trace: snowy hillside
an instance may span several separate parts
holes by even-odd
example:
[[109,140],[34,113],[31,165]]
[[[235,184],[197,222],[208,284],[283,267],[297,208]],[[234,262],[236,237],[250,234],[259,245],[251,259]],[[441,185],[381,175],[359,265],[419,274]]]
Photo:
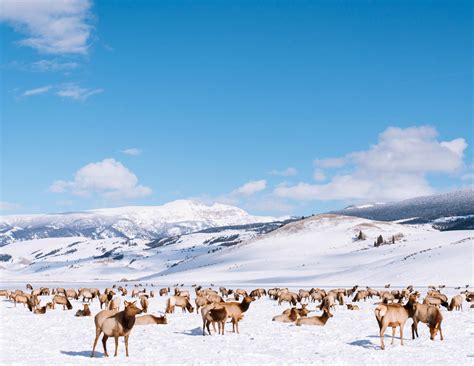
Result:
[[[247,283],[301,285],[347,285],[355,283],[378,285],[388,282],[399,284],[413,283],[424,285],[434,282],[445,283],[455,285],[473,282],[472,266],[474,231],[467,230],[459,231],[440,232],[427,225],[412,226],[345,216],[331,215],[319,215],[286,225],[268,234],[215,253],[190,259],[174,267],[144,278],[162,281],[180,281],[186,283],[190,281],[209,282],[218,280],[224,283]],[[389,243],[374,248],[374,241],[381,234]],[[366,236],[366,240],[354,240],[361,230]],[[396,243],[390,243],[393,235]]]
[[474,188],[468,188],[444,194],[415,198],[393,203],[378,204],[368,204],[356,206],[350,206],[342,210],[332,212],[332,213],[344,215],[362,217],[374,220],[388,221],[409,220],[404,223],[433,223],[436,228],[443,230],[474,229]]
[[[427,225],[405,225],[340,215],[320,215],[292,222],[278,228],[262,225],[216,228],[185,235],[168,237],[152,241],[110,238],[96,240],[80,237],[44,239],[12,243],[0,249],[1,267],[0,278],[12,280],[100,280],[141,279],[164,283],[259,283],[263,285],[339,285],[344,286],[356,283],[374,285],[411,283],[425,286],[429,283],[445,283],[449,285],[462,285],[473,282],[472,266],[474,231],[467,230],[440,232]],[[381,234],[386,243],[374,248],[374,241]],[[361,230],[364,234],[365,240],[355,239]]]
[[95,239],[80,237],[48,238],[14,242],[0,248],[0,277],[4,279],[20,279],[45,280],[59,278],[63,280],[70,280],[85,279],[89,280],[104,279],[118,280],[124,278],[130,279],[153,274],[157,271],[164,271],[190,258],[210,253],[227,248],[275,229],[283,224],[278,222],[212,228],[194,233],[167,237],[153,240],[113,238]]
[[253,216],[239,208],[221,204],[215,204],[211,206],[188,200],[178,200],[159,206],[126,207],[54,214],[4,216],[0,218],[0,246],[19,240],[28,240],[46,238],[73,237],[84,237],[94,239],[114,238],[133,239],[154,239],[168,236],[185,234],[209,228],[233,225],[240,225],[278,221],[273,217]]

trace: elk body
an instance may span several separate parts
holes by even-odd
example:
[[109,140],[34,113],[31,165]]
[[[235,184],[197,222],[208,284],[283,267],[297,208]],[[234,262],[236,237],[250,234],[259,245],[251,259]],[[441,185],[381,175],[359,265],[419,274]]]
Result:
[[226,308],[227,313],[227,317],[231,319],[233,327],[233,331],[239,333],[238,323],[242,318],[244,313],[249,309],[250,305],[254,300],[253,297],[245,296],[241,303],[235,302],[229,302],[220,304]]
[[[118,343],[118,337],[124,337],[125,342],[126,356],[129,357],[128,348],[128,341],[130,333],[135,323],[135,316],[143,312],[139,308],[135,306],[135,303],[125,302],[125,308],[122,312],[114,313],[107,317],[109,310],[104,310],[96,315],[96,338],[95,338],[91,357],[94,357],[95,349],[98,339],[101,333],[104,334],[102,341],[105,357],[108,357],[106,345],[107,339],[110,337],[114,337],[115,341],[115,351],[114,356],[117,357]],[[97,318],[101,313],[105,314],[99,318],[100,323],[99,327]]]
[[83,308],[82,310],[78,310],[75,315],[77,317],[91,316],[91,312],[89,308],[89,304],[83,304]]
[[146,314],[148,315],[137,316],[135,319],[135,325],[139,325],[158,324],[168,324],[166,316],[160,316],[160,317],[150,314]]
[[321,316],[317,316],[301,318],[296,321],[296,325],[298,326],[305,325],[311,325],[324,326],[328,320],[329,318],[333,316],[330,312],[328,308],[323,308],[323,313]]
[[441,325],[443,318],[442,314],[438,307],[429,305],[417,303],[413,305],[413,310],[412,317],[413,321],[412,328],[412,339],[415,339],[415,334],[418,338],[418,322],[421,322],[427,324],[430,330],[430,339],[433,341],[438,331],[440,332],[440,339],[443,340]]

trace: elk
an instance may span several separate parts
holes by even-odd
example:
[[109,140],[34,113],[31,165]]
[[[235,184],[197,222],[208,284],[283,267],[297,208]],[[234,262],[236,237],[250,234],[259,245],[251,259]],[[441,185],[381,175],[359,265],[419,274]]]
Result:
[[256,301],[251,297],[245,296],[241,303],[233,302],[221,303],[221,305],[225,307],[227,311],[227,317],[231,319],[233,326],[233,332],[237,332],[239,334],[238,322],[242,319],[244,313],[249,309],[251,302]]
[[[308,315],[310,311],[307,308],[307,304],[302,304],[300,309],[296,308],[295,309],[296,311],[300,317],[304,317]],[[287,309],[281,314],[284,314],[289,315],[292,309],[290,308],[291,309]]]
[[76,300],[78,300],[78,292],[77,294],[76,290],[72,289],[68,289],[66,292],[66,297],[68,298],[72,298]]
[[169,289],[167,288],[162,288],[159,290],[159,294],[160,296],[164,296],[168,295],[169,291]]
[[227,310],[225,306],[214,305],[214,306],[208,309],[203,317],[203,337],[205,334],[205,329],[206,327],[210,336],[211,334],[209,325],[212,323],[215,331],[214,323],[218,323],[218,334],[224,335],[225,322],[228,316]]
[[287,291],[281,293],[278,298],[278,305],[282,305],[280,304],[284,301],[288,302],[294,306],[295,306],[298,300],[298,295],[292,292]]
[[102,307],[104,304],[106,309],[107,308],[109,303],[112,299],[113,297],[113,293],[109,293],[100,294],[98,298],[99,300],[100,305],[100,309],[102,309]]
[[272,321],[274,321],[286,323],[291,323],[297,321],[300,317],[300,316],[296,308],[291,308],[288,314],[284,312],[283,314],[275,316],[272,319]]
[[455,310],[461,310],[462,312],[462,302],[463,300],[461,295],[455,295],[451,300],[448,310],[450,311]]
[[166,316],[160,316],[160,317],[150,314],[146,314],[148,315],[137,316],[135,319],[135,325],[139,325],[158,324],[168,324]]
[[353,302],[357,302],[363,299],[365,302],[368,296],[369,296],[369,292],[365,290],[358,290],[352,301]]
[[97,322],[96,325],[96,335],[91,356],[93,358],[97,341],[101,333],[104,333],[102,341],[105,357],[108,357],[106,345],[107,339],[110,337],[114,337],[115,341],[115,350],[114,357],[117,357],[118,343],[118,337],[124,337],[125,342],[126,356],[129,357],[128,348],[128,341],[130,333],[135,323],[135,317],[143,311],[134,305],[137,302],[125,302],[125,310],[119,312],[109,317],[105,318],[97,330]]
[[187,297],[183,297],[174,295],[175,296],[171,296],[167,299],[166,312],[167,313],[174,313],[175,306],[181,307],[182,308],[182,312],[186,312],[186,310],[191,313],[195,310],[194,309],[189,301]]
[[413,299],[414,298],[410,297],[406,305],[402,306],[398,304],[380,304],[376,307],[375,311],[375,315],[379,326],[380,334],[381,345],[381,349],[385,349],[384,340],[384,334],[387,327],[392,327],[392,344],[394,343],[394,339],[397,325],[400,329],[400,333],[401,345],[403,345],[403,330],[407,319],[413,315]]
[[3,297],[8,298],[10,294],[10,291],[6,290],[0,290],[0,296],[5,296]]
[[33,290],[33,289],[32,285],[28,283],[27,285],[26,283],[26,289],[29,290]]
[[209,299],[203,296],[197,296],[195,300],[196,309],[196,313],[198,313],[200,308],[211,303],[211,301],[209,301]]
[[301,318],[296,321],[296,325],[298,326],[305,325],[311,325],[324,326],[330,317],[334,316],[330,313],[329,308],[325,307],[323,309],[323,314],[320,316],[307,317]]
[[359,305],[351,304],[347,304],[347,309],[350,310],[360,310],[358,306]]
[[34,314],[45,314],[46,312],[47,306],[43,306],[43,307],[38,308],[33,311]]
[[148,308],[149,304],[149,301],[147,296],[146,295],[142,295],[141,297],[140,295],[140,304],[142,308],[143,313],[147,313]]
[[92,301],[94,297],[93,293],[88,289],[80,289],[78,296],[81,297],[83,302],[87,299],[88,302]]
[[108,306],[108,310],[113,310],[118,311],[120,306],[121,300],[121,299],[117,297],[115,298],[114,298],[110,301]]
[[449,307],[449,305],[447,301],[444,301],[438,297],[426,296],[423,302],[423,304],[437,306],[441,305],[448,309]]
[[443,318],[442,314],[438,307],[424,304],[415,303],[413,306],[413,310],[412,317],[413,321],[412,328],[412,339],[415,339],[415,333],[418,338],[418,322],[422,322],[427,324],[430,330],[430,339],[433,341],[439,329],[440,335],[440,339],[443,340],[441,325]]
[[13,299],[15,307],[17,303],[22,303],[26,307],[28,303],[29,297],[23,294],[18,294],[13,296]]
[[60,295],[55,295],[53,298],[52,303],[53,301],[53,309],[54,309],[56,304],[64,305],[63,306],[63,310],[66,310],[66,306],[68,310],[71,310],[73,308],[72,305],[66,296]]
[[83,304],[83,310],[78,310],[75,315],[77,317],[91,316],[91,312],[89,308],[89,304]]

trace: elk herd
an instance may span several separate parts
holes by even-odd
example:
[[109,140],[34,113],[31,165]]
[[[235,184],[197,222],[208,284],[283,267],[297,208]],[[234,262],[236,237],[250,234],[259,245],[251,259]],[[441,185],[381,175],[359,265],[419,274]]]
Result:
[[[75,317],[92,317],[91,303],[97,301],[101,309],[94,315],[95,333],[91,356],[94,357],[97,343],[101,335],[104,355],[108,357],[107,346],[107,338],[114,337],[115,347],[114,355],[117,356],[118,341],[120,337],[124,338],[126,356],[128,356],[128,340],[134,326],[153,324],[168,324],[167,314],[173,314],[178,306],[181,312],[200,315],[202,320],[202,335],[211,335],[211,326],[215,334],[224,335],[226,322],[232,322],[232,332],[239,333],[239,323],[250,309],[253,302],[266,298],[285,308],[281,313],[273,316],[272,322],[291,323],[297,326],[325,326],[336,313],[339,307],[352,311],[360,311],[358,303],[370,301],[375,305],[374,312],[380,338],[381,349],[385,348],[384,335],[387,328],[392,328],[392,345],[394,341],[396,329],[399,328],[401,345],[403,345],[403,335],[405,324],[411,318],[412,339],[418,336],[418,323],[423,323],[428,326],[431,341],[438,335],[442,341],[443,307],[448,311],[463,311],[463,301],[474,303],[474,292],[466,290],[454,296],[450,299],[442,292],[443,286],[431,286],[421,302],[421,293],[411,286],[401,289],[389,289],[391,285],[386,285],[382,291],[368,287],[362,288],[355,286],[348,288],[323,289],[319,288],[301,289],[297,292],[284,288],[256,288],[249,292],[241,288],[231,289],[221,287],[217,290],[192,284],[192,290],[185,290],[182,285],[176,284],[173,291],[168,287],[157,289],[157,294],[161,297],[166,297],[165,315],[157,316],[149,313],[150,299],[156,296],[153,284],[135,284],[130,293],[132,300],[126,300],[128,283],[122,286],[114,285],[101,291],[97,288],[66,289],[62,288],[35,288],[30,284],[26,284],[26,292],[19,289],[14,291],[0,290],[0,295],[12,302],[14,307],[21,304],[34,314],[44,314],[48,311],[56,309],[56,305],[61,305],[63,310],[73,310],[72,299],[79,303],[83,307],[75,312]],[[45,295],[51,300],[42,306],[41,299]],[[311,316],[311,312],[321,312],[320,315]],[[123,310],[120,309],[123,301]]]

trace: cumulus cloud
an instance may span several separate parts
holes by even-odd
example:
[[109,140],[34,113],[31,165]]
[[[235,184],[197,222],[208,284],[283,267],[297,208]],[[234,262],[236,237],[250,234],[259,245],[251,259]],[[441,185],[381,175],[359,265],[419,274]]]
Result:
[[2,0],[0,10],[0,21],[10,24],[17,31],[26,37],[17,42],[21,45],[33,48],[42,53],[55,54],[88,54],[88,43],[92,30],[91,1],[85,0]]
[[0,201],[0,211],[11,211],[16,210],[21,208],[21,205],[14,203],[4,201]]
[[313,184],[302,182],[295,185],[282,184],[276,187],[274,191],[275,196],[304,201],[319,200],[399,200],[434,193],[434,189],[430,185],[427,179],[427,173],[442,173],[449,174],[460,170],[463,166],[464,152],[467,146],[466,140],[460,138],[449,141],[438,141],[436,129],[426,126],[421,127],[401,128],[390,127],[380,134],[377,143],[371,146],[368,150],[355,152],[340,158],[324,159],[315,161],[316,167],[334,168],[339,167],[350,168],[351,173],[336,173],[326,184]]
[[42,87],[25,90],[22,95],[25,97],[33,96],[38,95],[44,94],[50,91],[52,87],[48,85],[49,86],[44,86]]
[[70,192],[76,195],[83,196],[88,196],[97,194],[105,198],[114,199],[129,199],[143,197],[151,194],[152,190],[148,187],[138,184],[138,177],[121,163],[113,159],[109,158],[101,161],[88,164],[81,168],[76,172],[72,181],[62,181],[64,180],[55,181],[49,188],[49,192],[58,193]]
[[125,155],[137,156],[141,154],[143,152],[140,149],[136,148],[129,148],[121,151],[123,152],[121,153],[127,154]]
[[250,196],[261,191],[265,190],[267,186],[267,181],[265,180],[259,180],[257,181],[250,181],[239,187],[230,193],[231,196]]
[[273,170],[269,172],[270,175],[279,176],[286,176],[284,177],[290,176],[294,176],[298,174],[298,170],[292,167],[289,167],[283,170]]

